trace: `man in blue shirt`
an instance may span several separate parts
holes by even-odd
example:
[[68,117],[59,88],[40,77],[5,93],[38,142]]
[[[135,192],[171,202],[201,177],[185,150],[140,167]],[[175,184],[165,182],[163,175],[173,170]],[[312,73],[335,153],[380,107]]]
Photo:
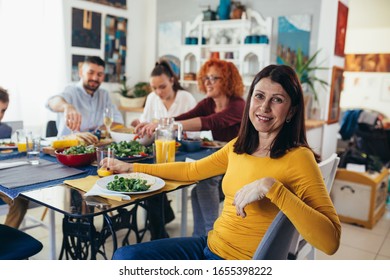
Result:
[[[113,125],[119,124],[123,124],[123,117],[116,107],[111,101],[108,91],[99,87],[104,80],[105,63],[100,57],[93,56],[86,58],[79,72],[80,80],[77,84],[69,85],[65,89],[60,95],[56,95],[50,98],[47,105],[49,109],[58,113],[57,122],[58,136],[67,135],[73,132],[91,132],[103,125],[103,112],[106,107],[112,107],[114,115]],[[82,133],[78,135],[87,143],[95,143],[99,140],[91,133]]]

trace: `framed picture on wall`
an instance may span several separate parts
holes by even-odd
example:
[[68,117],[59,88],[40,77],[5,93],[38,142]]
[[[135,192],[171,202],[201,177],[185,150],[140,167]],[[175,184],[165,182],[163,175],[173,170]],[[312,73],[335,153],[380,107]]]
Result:
[[111,15],[107,15],[105,22],[105,53],[106,71],[105,82],[119,82],[123,80],[125,72],[125,65],[127,50],[127,20],[128,19]]
[[286,64],[295,66],[296,56],[299,49],[302,52],[304,59],[307,60],[309,56],[310,37],[311,31],[311,15],[290,15],[288,16],[280,16],[278,19],[278,30],[277,53],[277,64]]
[[101,22],[102,18],[101,14],[91,11],[74,8],[72,10],[72,47],[79,47],[97,49],[101,49]]
[[336,66],[334,66],[332,72],[331,90],[330,94],[329,105],[328,119],[327,123],[329,124],[336,123],[339,121],[340,111],[340,96],[343,89],[343,85],[344,79],[343,75],[344,73],[344,69]]
[[344,55],[345,42],[347,25],[348,13],[348,7],[339,1],[338,4],[337,22],[336,29],[335,50],[335,55],[343,57]]
[[97,3],[113,7],[123,9],[127,9],[127,0],[86,0],[88,1]]

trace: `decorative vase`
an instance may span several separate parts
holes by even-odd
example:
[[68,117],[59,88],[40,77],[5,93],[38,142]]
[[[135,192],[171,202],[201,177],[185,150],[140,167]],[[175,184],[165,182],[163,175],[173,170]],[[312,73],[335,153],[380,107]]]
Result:
[[119,102],[120,100],[120,104],[122,107],[135,108],[141,108],[144,106],[146,98],[146,96],[144,97],[132,98],[121,96],[120,97]]
[[218,8],[218,12],[219,20],[225,20],[229,19],[230,13],[230,7],[231,1],[229,0],[220,0],[220,2]]

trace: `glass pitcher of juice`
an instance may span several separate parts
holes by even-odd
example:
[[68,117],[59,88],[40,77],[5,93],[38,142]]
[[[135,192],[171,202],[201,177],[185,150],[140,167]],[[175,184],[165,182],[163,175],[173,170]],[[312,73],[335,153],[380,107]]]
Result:
[[159,124],[156,130],[155,143],[154,142],[155,148],[155,157],[156,163],[160,163],[173,162],[175,161],[176,143],[176,126],[177,128],[177,137],[180,141],[182,132],[182,125],[179,123],[174,121],[174,118],[162,118],[159,120]]
[[18,129],[16,132],[16,139],[18,150],[19,153],[28,151],[27,150],[27,146],[26,141],[28,138],[32,138],[32,132],[24,130],[25,129]]

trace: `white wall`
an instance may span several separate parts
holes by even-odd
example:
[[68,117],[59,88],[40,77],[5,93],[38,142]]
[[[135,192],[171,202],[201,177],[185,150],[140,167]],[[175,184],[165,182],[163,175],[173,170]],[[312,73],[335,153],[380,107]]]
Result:
[[372,0],[368,1],[364,0],[350,0],[349,8],[348,29],[346,36],[346,41],[345,52],[352,54],[386,53],[390,53],[390,0]]
[[[390,1],[386,0],[373,0],[369,1],[361,0],[350,0],[349,10],[348,27],[346,39],[346,53],[353,54],[390,53]],[[390,119],[390,94],[388,89],[390,82],[390,73],[368,72],[345,72],[344,89],[341,96],[340,104],[343,109],[365,109],[378,111]]]
[[25,126],[40,134],[42,125],[46,123],[48,111],[44,109],[44,103],[48,96],[59,90],[58,86],[65,81],[65,66],[63,56],[64,50],[63,17],[61,8],[62,0],[16,0],[12,1],[2,0],[0,14],[0,35],[1,39],[0,50],[0,85],[8,90],[10,94],[10,104],[6,114],[4,120],[23,120]]
[[[109,6],[78,0],[0,0],[0,35],[1,39],[0,50],[0,85],[8,90],[10,94],[10,104],[3,121],[23,120],[26,128],[43,135],[47,120],[54,118],[54,114],[49,112],[44,106],[47,99],[52,95],[59,93],[71,80],[71,53],[90,54],[104,56],[104,36],[102,40],[102,47],[100,51],[78,48],[71,48],[71,8],[76,7],[113,15],[128,17],[128,53],[126,63],[126,72],[130,78],[129,82],[130,86],[141,80],[147,80],[155,61],[156,15],[156,0],[127,0],[128,10],[115,9]],[[117,89],[118,84],[104,84],[101,86],[111,91]],[[104,22],[104,17],[102,17],[102,29]]]
[[[338,0],[329,0],[327,1],[322,1],[321,6],[321,18],[319,24],[318,49],[323,50],[319,54],[318,61],[322,61],[324,62],[322,66],[327,67],[330,71],[316,71],[316,75],[321,79],[328,81],[329,87],[325,89],[321,87],[319,88],[322,119],[326,120],[328,115],[330,94],[330,89],[332,74],[332,67],[335,66],[344,67],[344,58],[334,55],[337,20]],[[321,155],[323,159],[330,157],[332,153],[336,152],[337,148],[337,136],[339,128],[338,122],[333,124],[324,124],[323,128],[321,149]],[[342,1],[344,4],[348,6],[348,1]]]

